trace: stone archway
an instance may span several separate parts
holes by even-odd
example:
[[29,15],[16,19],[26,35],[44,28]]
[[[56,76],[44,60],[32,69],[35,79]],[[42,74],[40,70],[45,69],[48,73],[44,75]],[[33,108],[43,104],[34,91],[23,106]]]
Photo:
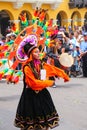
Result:
[[84,18],[84,24],[85,30],[87,33],[87,13],[86,11]]
[[13,17],[11,13],[7,10],[1,10],[0,13],[0,33],[4,36],[8,33],[10,24],[9,20],[10,22],[10,19],[13,19]]
[[76,11],[72,13],[71,18],[71,25],[73,29],[76,27],[81,26],[81,14],[77,11]]
[[66,12],[62,11],[60,11],[57,15],[56,20],[57,18],[57,24],[60,28],[62,26],[63,27],[67,27],[67,20],[68,18]]
[[86,11],[84,18],[84,24],[87,24],[87,13]]
[[62,22],[60,13],[58,13],[57,18],[57,25],[60,26],[61,26]]

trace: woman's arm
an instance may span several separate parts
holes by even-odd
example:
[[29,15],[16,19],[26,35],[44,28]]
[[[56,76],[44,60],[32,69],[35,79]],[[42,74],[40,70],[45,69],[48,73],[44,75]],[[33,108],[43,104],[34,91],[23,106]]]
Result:
[[54,83],[54,81],[50,80],[42,80],[36,79],[33,73],[29,67],[30,66],[25,66],[24,70],[25,76],[25,80],[26,84],[34,90],[43,90],[41,89],[45,88],[49,86],[52,86]]
[[64,82],[69,81],[71,79],[69,77],[63,70],[56,67],[48,64],[46,63],[44,63],[44,69],[46,69],[47,75],[47,77],[53,76],[57,76],[63,78],[64,80]]

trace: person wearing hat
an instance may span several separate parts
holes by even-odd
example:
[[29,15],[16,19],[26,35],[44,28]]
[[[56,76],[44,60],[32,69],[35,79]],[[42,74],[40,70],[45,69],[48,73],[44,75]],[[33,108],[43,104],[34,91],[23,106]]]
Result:
[[72,66],[71,67],[70,72],[70,76],[74,75],[72,76],[76,77],[79,73],[80,69],[80,44],[77,42],[75,47],[72,53],[73,61],[74,61]]
[[0,46],[3,46],[5,44],[6,38],[3,36],[0,41]]
[[86,31],[83,35],[84,37],[84,41],[81,42],[80,46],[81,52],[80,56],[82,60],[82,65],[83,73],[83,77],[87,77],[87,33]]
[[[24,79],[23,77],[24,88],[20,98],[20,100],[17,108],[16,115],[14,123],[15,126],[20,128],[22,130],[48,130],[49,128],[53,128],[57,126],[58,126],[59,118],[59,116],[57,112],[50,94],[48,90],[47,91],[47,87],[49,87],[53,86],[54,82],[55,81],[49,80],[48,81],[49,76],[54,76],[56,75],[64,79],[65,82],[70,80],[68,76],[64,71],[46,63],[41,61],[40,58],[40,53],[38,48],[36,44],[35,46],[35,43],[27,39],[27,42],[25,39],[21,46],[22,48],[21,48],[27,57],[23,68]],[[22,46],[23,45],[24,43],[24,46]],[[17,55],[19,55],[18,53]]]

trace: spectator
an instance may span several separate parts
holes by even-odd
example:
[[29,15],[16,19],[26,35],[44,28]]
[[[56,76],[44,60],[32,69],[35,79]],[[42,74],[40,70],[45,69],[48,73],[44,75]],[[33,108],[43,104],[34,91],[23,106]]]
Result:
[[3,46],[5,44],[6,40],[7,39],[3,36],[0,41],[0,46]]
[[81,54],[80,55],[82,60],[82,64],[83,74],[84,77],[87,77],[87,32],[85,32],[84,35],[84,41],[82,41],[80,46],[81,50]]

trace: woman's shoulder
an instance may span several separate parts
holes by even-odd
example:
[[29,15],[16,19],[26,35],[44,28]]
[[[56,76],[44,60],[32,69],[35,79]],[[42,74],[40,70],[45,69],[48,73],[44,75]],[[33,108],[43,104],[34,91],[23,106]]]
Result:
[[23,69],[23,73],[24,71],[29,69],[31,65],[30,66],[30,62],[29,62],[25,64],[24,63]]

